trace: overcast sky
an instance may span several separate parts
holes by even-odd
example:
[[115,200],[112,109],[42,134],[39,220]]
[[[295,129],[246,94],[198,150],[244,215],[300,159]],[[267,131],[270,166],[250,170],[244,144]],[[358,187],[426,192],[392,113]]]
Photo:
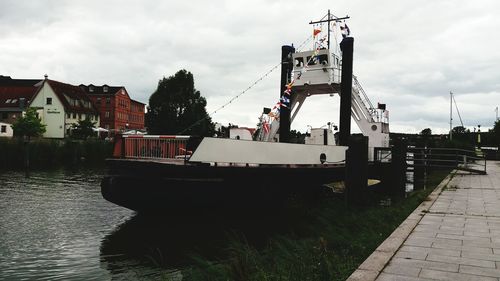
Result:
[[[500,16],[500,2],[492,0],[460,1],[412,1],[390,0],[368,1],[327,1],[320,0],[298,1],[265,0],[245,1],[200,1],[129,1],[123,0],[49,1],[0,0],[0,74],[18,78],[42,78],[45,73],[52,79],[73,84],[124,85],[132,98],[146,103],[162,77],[172,75],[181,68],[191,71],[195,78],[195,86],[207,99],[209,113],[245,89],[280,61],[281,46],[287,44],[300,45],[313,31],[308,23],[325,15],[329,9],[337,16],[351,16],[347,22],[355,39],[354,52],[354,71],[373,103],[386,103],[390,114],[390,131],[414,133],[430,126],[434,132],[446,132],[449,127],[449,92],[453,90],[465,126],[471,128],[480,124],[485,128],[492,126],[495,119],[495,108],[500,105]],[[265,79],[230,105],[212,116],[213,121],[254,127],[263,107],[273,107],[279,96],[279,69]],[[305,132],[307,125],[318,128],[330,120],[338,124],[339,97],[320,96],[309,98],[291,128]],[[454,126],[459,125],[459,120],[454,111]]]

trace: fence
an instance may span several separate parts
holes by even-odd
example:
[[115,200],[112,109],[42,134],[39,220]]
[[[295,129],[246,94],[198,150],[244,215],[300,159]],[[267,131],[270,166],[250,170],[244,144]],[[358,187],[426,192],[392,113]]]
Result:
[[[113,155],[126,158],[145,159],[187,159],[192,152],[187,149],[187,143],[191,136],[168,136],[146,135],[125,135],[115,144],[115,154]],[[118,148],[120,151],[118,156],[116,152]]]
[[[482,174],[486,174],[486,158],[482,155],[478,155],[475,151],[451,148],[421,148],[409,147],[406,154],[406,159],[408,167],[423,167],[446,168],[450,168]],[[390,148],[375,148],[374,158],[376,162],[390,162],[392,157]]]

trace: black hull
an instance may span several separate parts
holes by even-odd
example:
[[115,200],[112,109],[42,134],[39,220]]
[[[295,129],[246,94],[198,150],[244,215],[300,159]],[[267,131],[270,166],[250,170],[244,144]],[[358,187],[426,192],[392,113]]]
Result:
[[344,179],[344,167],[340,166],[293,167],[275,166],[264,167],[208,166],[178,165],[154,162],[121,160],[108,160],[109,171],[108,176],[104,178],[101,185],[103,197],[108,201],[133,210],[144,212],[164,210],[175,212],[197,212],[204,210],[260,209],[279,206],[291,196],[316,196],[323,184]]

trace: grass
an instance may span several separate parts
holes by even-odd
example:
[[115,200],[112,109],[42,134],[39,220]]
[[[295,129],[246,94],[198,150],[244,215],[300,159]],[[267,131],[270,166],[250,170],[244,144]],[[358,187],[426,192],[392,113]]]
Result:
[[447,176],[450,171],[437,171],[428,176],[427,189],[413,192],[405,199],[392,199],[392,205],[383,207],[378,205],[379,195],[373,193],[372,200],[373,204],[364,208],[347,207],[342,198],[334,197],[325,199],[313,207],[303,202],[293,202],[285,212],[271,219],[287,231],[270,234],[266,242],[260,245],[248,240],[245,234],[237,234],[227,239],[222,255],[217,259],[199,256],[192,257],[193,265],[182,270],[183,280],[339,280],[345,280],[393,231],[428,195]]

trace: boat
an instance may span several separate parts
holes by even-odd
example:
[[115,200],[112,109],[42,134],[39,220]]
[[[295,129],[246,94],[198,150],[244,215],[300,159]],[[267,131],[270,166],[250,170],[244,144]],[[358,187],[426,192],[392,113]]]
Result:
[[[325,184],[340,181],[344,178],[346,153],[352,116],[364,135],[369,137],[369,158],[373,158],[373,148],[389,146],[389,129],[386,105],[375,108],[352,72],[352,37],[344,36],[341,46],[343,55],[330,51],[330,27],[337,26],[348,17],[338,18],[328,13],[328,18],[314,23],[327,23],[328,33],[320,39],[315,28],[313,50],[298,51],[292,46],[282,46],[281,88],[278,104],[273,108],[264,108],[260,118],[259,130],[254,140],[239,137],[229,138],[182,136],[122,135],[115,138],[114,158],[107,160],[108,173],[101,183],[103,197],[108,201],[139,212],[166,210],[173,212],[186,212],[217,209],[227,210],[260,208],[278,206],[292,196],[315,197]],[[338,140],[334,137],[331,127],[313,129],[305,144],[289,143],[290,125],[309,96],[322,94],[339,94],[341,98],[340,117],[340,129]]]

